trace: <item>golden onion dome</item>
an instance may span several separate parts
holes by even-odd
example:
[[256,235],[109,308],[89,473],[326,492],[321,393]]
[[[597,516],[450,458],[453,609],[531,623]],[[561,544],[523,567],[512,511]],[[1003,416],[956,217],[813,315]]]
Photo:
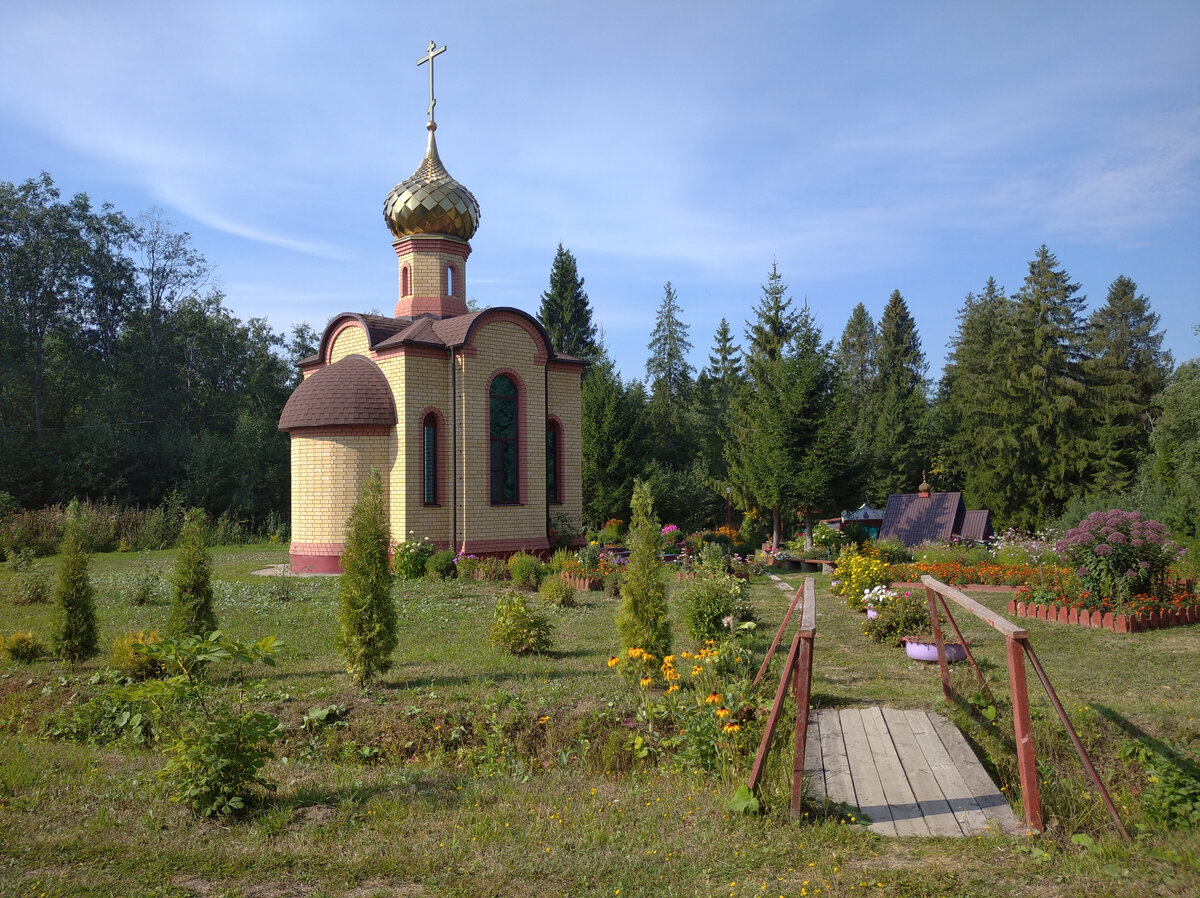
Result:
[[480,217],[480,207],[472,193],[448,174],[439,157],[434,136],[437,124],[430,122],[428,148],[424,159],[412,176],[392,188],[384,201],[384,216],[390,231],[397,238],[415,234],[443,234],[469,240],[477,230]]

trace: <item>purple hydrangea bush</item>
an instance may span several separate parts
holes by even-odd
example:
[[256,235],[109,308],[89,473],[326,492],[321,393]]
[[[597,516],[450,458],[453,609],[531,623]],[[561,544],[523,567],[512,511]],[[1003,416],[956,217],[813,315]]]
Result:
[[1153,594],[1158,583],[1183,550],[1170,539],[1165,527],[1158,521],[1145,519],[1137,512],[1114,510],[1094,512],[1065,534],[1054,550],[1074,568],[1083,588],[1096,598],[1110,597],[1119,602],[1140,594]]

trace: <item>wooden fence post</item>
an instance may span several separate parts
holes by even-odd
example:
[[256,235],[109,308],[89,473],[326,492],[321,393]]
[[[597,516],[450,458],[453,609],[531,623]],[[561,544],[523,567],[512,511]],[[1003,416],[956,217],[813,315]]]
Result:
[[1030,830],[1041,832],[1043,828],[1042,811],[1037,776],[1036,761],[1032,736],[1025,666],[1025,653],[1020,639],[1006,635],[1006,651],[1009,670],[1010,688],[1013,710],[1013,723],[1026,823]]

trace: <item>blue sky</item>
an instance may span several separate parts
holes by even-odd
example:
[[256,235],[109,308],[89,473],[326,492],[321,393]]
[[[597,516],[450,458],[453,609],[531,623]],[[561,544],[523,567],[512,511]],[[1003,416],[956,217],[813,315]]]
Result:
[[424,150],[428,75],[415,65],[431,38],[449,49],[436,60],[438,140],[443,162],[479,199],[483,212],[467,271],[467,293],[482,305],[511,305],[536,313],[558,242],[576,254],[598,322],[625,377],[644,377],[646,346],[666,280],[675,285],[700,368],[722,316],[741,334],[774,259],[797,304],[806,298],[827,338],[836,340],[856,302],[878,317],[893,288],[907,297],[936,377],[964,295],[992,276],[1014,293],[1041,243],[1046,243],[1095,306],[1118,275],[1133,277],[1158,313],[1177,362],[1200,351],[1200,111],[1200,4],[1192,2],[921,3],[537,2],[78,2],[7,0],[0,7],[0,180],[19,182],[46,169],[66,195],[81,190],[132,214],[156,204],[211,262],[229,305],[240,317],[263,316],[279,331],[305,320],[319,330],[338,311],[392,310],[397,288],[395,259],[381,214],[384,195],[417,167]]

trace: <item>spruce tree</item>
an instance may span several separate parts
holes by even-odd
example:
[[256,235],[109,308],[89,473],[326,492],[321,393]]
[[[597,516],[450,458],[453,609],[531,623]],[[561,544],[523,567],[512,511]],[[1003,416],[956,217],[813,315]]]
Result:
[[98,626],[94,604],[94,591],[89,574],[89,559],[84,547],[77,516],[77,505],[72,501],[69,513],[69,521],[62,543],[54,596],[55,607],[52,634],[52,647],[58,657],[69,662],[82,661],[96,654],[98,646]]
[[647,347],[652,351],[645,365],[650,396],[648,413],[655,457],[675,470],[686,464],[685,453],[692,443],[685,413],[693,385],[693,368],[686,358],[693,346],[688,339],[689,326],[682,321],[676,292],[668,280],[656,317],[656,323]]
[[927,365],[915,323],[899,290],[895,290],[891,295],[880,321],[875,355],[877,368],[872,412],[876,416],[873,442],[873,471],[870,488],[872,501],[883,503],[889,494],[911,492],[920,481],[921,472],[927,465],[926,451],[921,437],[928,409],[926,390]]
[[729,438],[729,413],[737,391],[744,378],[740,347],[734,344],[728,320],[722,317],[716,332],[707,367],[698,375],[695,393],[698,417],[701,423],[697,430],[704,467],[718,483],[727,480],[727,466],[724,460],[724,447]]
[[782,281],[782,275],[778,272],[777,263],[773,261],[767,284],[762,286],[762,296],[754,310],[755,320],[746,322],[746,329],[748,366],[760,363],[771,363],[782,355],[799,318],[792,308],[792,300],[787,294],[788,287]]
[[556,351],[591,361],[596,359],[598,352],[597,331],[593,322],[588,297],[583,288],[584,279],[579,276],[575,257],[559,243],[551,269],[549,290],[543,293],[537,317],[547,332]]
[[1148,449],[1150,431],[1157,412],[1155,399],[1165,386],[1172,366],[1171,352],[1162,350],[1163,333],[1158,331],[1159,316],[1151,312],[1148,299],[1137,293],[1137,284],[1121,275],[1110,285],[1105,303],[1090,315],[1087,324],[1087,374],[1092,458],[1089,475],[1093,492],[1112,495],[1119,494],[1130,486]]
[[598,360],[584,372],[581,388],[581,472],[584,522],[599,529],[612,517],[628,521],[634,477],[645,461],[642,436],[644,395],[639,384],[624,385],[608,354],[601,349]]
[[874,461],[873,448],[877,413],[876,409],[877,349],[878,335],[876,325],[864,304],[860,302],[854,307],[845,327],[835,353],[835,360],[844,380],[849,414],[852,421],[853,451],[857,466],[864,471],[872,470]]
[[343,570],[339,583],[339,624],[337,644],[347,671],[357,686],[362,688],[378,673],[386,672],[392,665],[392,654],[398,642],[396,609],[392,597],[392,575],[389,563],[390,536],[381,477],[377,470],[371,469],[364,482],[360,495],[347,520],[345,547],[340,559]]
[[175,637],[206,634],[219,628],[213,605],[213,592],[211,582],[211,564],[203,533],[203,511],[194,508],[187,516],[180,535],[175,567],[171,577],[172,591],[172,606],[166,629],[167,635]]
[[623,657],[631,648],[640,648],[660,660],[671,652],[671,635],[663,563],[660,557],[662,538],[659,522],[654,512],[650,489],[646,483],[639,480],[634,484],[629,534],[630,554],[621,585],[621,599],[618,610],[617,626]]
[[1200,538],[1200,357],[1183,363],[1174,373],[1168,385],[1156,399],[1156,405],[1161,409],[1151,436],[1151,452],[1143,468],[1141,481],[1143,499],[1156,518],[1166,524],[1177,539],[1195,541]]

